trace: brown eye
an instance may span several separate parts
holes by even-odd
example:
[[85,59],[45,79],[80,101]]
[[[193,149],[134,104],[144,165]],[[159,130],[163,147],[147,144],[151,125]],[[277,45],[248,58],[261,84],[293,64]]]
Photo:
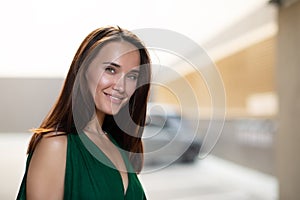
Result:
[[111,74],[115,74],[116,72],[116,70],[112,67],[107,67],[106,66],[105,71]]

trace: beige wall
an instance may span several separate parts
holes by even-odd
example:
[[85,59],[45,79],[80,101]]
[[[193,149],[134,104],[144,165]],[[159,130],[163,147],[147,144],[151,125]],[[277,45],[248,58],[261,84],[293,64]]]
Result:
[[[207,117],[210,112],[211,105],[211,101],[209,92],[204,79],[199,74],[195,73],[191,73],[181,78],[167,83],[163,86],[156,86],[152,88],[155,94],[153,101],[156,101],[169,104],[178,105],[184,105],[184,108],[189,108],[194,109],[193,105],[199,105],[199,109],[201,110],[201,117]],[[187,110],[183,110],[184,114],[189,114],[190,110],[186,109]]]
[[274,67],[275,39],[273,37],[268,39],[257,44],[255,44],[233,55],[227,57],[221,60],[216,63],[219,69],[224,82],[226,92],[227,96],[227,108],[228,116],[249,116],[250,114],[247,109],[247,101],[249,97],[253,95],[271,92],[275,92]]
[[279,182],[279,196],[281,200],[296,200],[300,199],[300,195],[299,191],[300,185],[300,160],[299,156],[300,148],[300,132],[299,130],[300,114],[300,52],[300,1],[297,2],[287,7],[280,7],[279,12],[278,21],[279,25],[278,42],[278,48],[277,55],[278,59],[277,68],[279,98],[279,132],[277,136],[277,171]]
[[[249,111],[247,102],[251,96],[258,94],[273,93],[276,98],[274,71],[275,42],[276,38],[273,37],[248,47],[236,53],[216,62],[217,67],[223,80],[226,94],[227,113],[227,117],[235,117],[254,116]],[[155,87],[155,96],[154,101],[176,104],[178,100],[174,94],[168,92],[168,89],[175,88],[177,92],[185,93],[186,82],[189,83],[194,91],[201,110],[205,110],[207,114],[206,117],[208,117],[212,106],[211,101],[211,97],[205,83],[205,79],[196,73],[192,73],[181,78],[168,83],[163,87]],[[190,95],[192,94],[186,93],[186,97],[179,99],[188,105],[190,100],[196,98]],[[262,117],[270,117],[270,114],[267,114]],[[272,112],[272,116],[277,113]]]

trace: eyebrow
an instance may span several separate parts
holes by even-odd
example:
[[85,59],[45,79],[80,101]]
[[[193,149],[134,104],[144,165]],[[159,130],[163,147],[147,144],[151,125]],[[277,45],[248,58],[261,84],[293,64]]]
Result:
[[109,64],[119,68],[122,67],[118,64],[113,62],[103,62],[103,64]]
[[[113,62],[103,62],[103,64],[108,64],[114,66],[118,68],[121,68],[121,65],[118,64]],[[134,69],[129,72],[134,72],[139,73],[139,69]]]

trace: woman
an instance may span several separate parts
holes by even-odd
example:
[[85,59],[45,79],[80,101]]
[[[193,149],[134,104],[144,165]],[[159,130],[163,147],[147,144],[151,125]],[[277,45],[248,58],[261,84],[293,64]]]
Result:
[[140,40],[132,33],[118,27],[104,27],[96,30],[89,34],[82,43],[76,53],[72,62],[61,93],[56,103],[39,128],[35,129],[28,148],[28,155],[25,174],[18,194],[17,199],[27,199],[32,200],[39,199],[106,199],[146,199],[143,189],[137,177],[137,173],[141,171],[143,160],[143,148],[141,138],[145,121],[146,108],[150,82],[150,60],[148,52]]

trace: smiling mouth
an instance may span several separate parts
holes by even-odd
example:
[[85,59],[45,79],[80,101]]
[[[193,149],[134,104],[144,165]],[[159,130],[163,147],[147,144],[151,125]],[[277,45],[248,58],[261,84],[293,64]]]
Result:
[[106,93],[104,93],[110,100],[112,103],[119,104],[126,98],[122,96],[114,96],[110,94]]

